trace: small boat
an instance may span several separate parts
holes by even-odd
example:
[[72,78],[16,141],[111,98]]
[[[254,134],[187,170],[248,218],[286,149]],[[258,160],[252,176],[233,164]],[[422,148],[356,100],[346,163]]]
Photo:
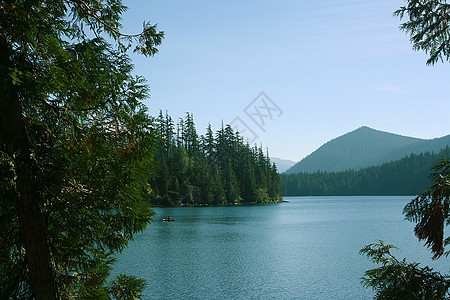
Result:
[[162,221],[168,221],[166,222],[175,221],[175,219],[169,218],[164,218],[166,219],[162,219]]

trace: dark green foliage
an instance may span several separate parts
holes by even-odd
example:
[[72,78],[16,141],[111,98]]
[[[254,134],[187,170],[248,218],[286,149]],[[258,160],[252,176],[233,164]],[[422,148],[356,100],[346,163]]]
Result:
[[[120,0],[96,1],[76,1],[68,0],[36,1],[7,0],[0,2],[0,250],[0,299],[63,299],[81,298],[100,299],[108,297],[105,285],[115,254],[123,250],[136,232],[143,230],[153,215],[141,189],[154,168],[152,161],[155,137],[151,119],[141,101],[148,96],[148,87],[142,78],[133,76],[130,59],[123,51],[133,41],[137,43],[135,50],[149,56],[157,52],[156,47],[164,36],[153,26],[146,24],[143,33],[132,36],[119,33],[120,15],[125,9]],[[118,45],[114,48],[101,37],[105,33]]]
[[427,140],[403,136],[386,132],[375,130],[368,127],[361,127],[356,130],[334,139],[325,144],[286,171],[287,174],[293,174],[301,172],[310,173],[319,171],[324,172],[333,172],[344,171],[349,169],[358,170],[366,167],[383,164],[394,160],[398,160],[410,154],[418,154],[426,152],[437,152],[450,144],[450,135],[439,138]]
[[[450,276],[441,274],[428,267],[420,267],[418,263],[407,263],[406,260],[400,261],[393,256],[389,250],[396,247],[379,242],[364,247],[361,252],[369,257],[374,263],[382,263],[381,267],[366,271],[363,280],[363,284],[376,290],[376,299],[450,299]],[[443,158],[434,167],[431,175],[432,185],[424,193],[414,199],[405,206],[404,210],[405,218],[416,223],[415,232],[419,240],[425,240],[434,255],[434,260],[444,255],[444,246],[448,245],[450,238],[444,239],[444,227],[450,223],[449,213],[450,195],[450,158]]]
[[432,165],[436,163],[439,159],[450,155],[450,148],[447,147],[436,154],[427,152],[418,155],[414,154],[399,160],[384,164],[380,166],[375,166],[362,169],[358,171],[352,170],[340,172],[318,172],[314,173],[284,174],[280,174],[282,194],[286,196],[303,195],[415,195],[419,194],[427,188],[430,184],[430,180],[427,175]]
[[413,222],[417,223],[415,227],[414,231],[419,240],[425,240],[427,246],[429,246],[434,254],[434,258],[437,258],[444,254],[444,246],[450,244],[450,238],[444,239],[444,226],[450,224],[449,212],[450,200],[450,158],[444,158],[437,163],[433,168],[433,172],[430,177],[433,183],[429,189],[406,205],[404,209],[405,218]]
[[[427,267],[421,267],[416,263],[408,263],[404,260],[399,262],[389,251],[393,246],[381,242],[366,246],[360,251],[373,259],[374,263],[382,263],[382,267],[366,271],[366,275],[363,279],[363,283],[375,290],[377,299],[450,299],[450,276],[440,274]],[[404,211],[406,219],[416,223],[414,231],[419,240],[425,240],[434,255],[434,259],[440,258],[445,252],[444,246],[450,244],[450,237],[444,238],[444,227],[450,224],[449,208],[450,202],[450,163],[449,154],[445,152],[445,157],[432,167],[433,172],[430,176],[432,184],[428,189],[405,206]],[[429,1],[407,0],[407,5],[393,13],[403,19],[405,14],[409,17],[409,21],[401,25],[401,29],[411,34],[411,41],[415,50],[423,50],[431,55],[426,64],[433,64],[440,60],[450,60],[450,5],[445,1]],[[448,152],[448,148],[444,149]]]
[[139,299],[142,297],[142,293],[146,285],[145,280],[136,278],[135,276],[129,275],[119,274],[107,289],[112,298],[112,299],[123,300],[130,300]]
[[229,125],[223,126],[214,134],[210,126],[208,126],[205,136],[197,136],[192,114],[187,114],[185,119],[180,120],[176,129],[170,116],[160,113],[156,123],[157,129],[162,137],[156,159],[159,166],[157,176],[150,181],[151,190],[150,197],[152,204],[159,205],[228,205],[242,203],[267,203],[281,200],[278,174],[275,166],[270,164],[268,153],[264,154],[261,148],[250,148],[249,144],[244,144],[243,140]]
[[399,27],[411,36],[410,40],[414,50],[422,50],[429,54],[428,65],[432,65],[439,61],[450,60],[450,38],[449,34],[450,28],[450,4],[445,0],[430,0],[426,1],[420,0],[408,0],[406,5],[397,10],[394,14],[402,19],[406,14],[409,20]]
[[360,253],[369,257],[374,263],[381,264],[381,267],[366,271],[365,275],[362,279],[364,285],[370,287],[376,291],[375,298],[388,300],[395,299],[448,299],[449,295],[448,290],[450,286],[450,276],[443,276],[439,273],[434,271],[428,267],[421,267],[416,263],[409,263],[405,260],[399,261],[395,256],[391,254],[390,250],[397,248],[391,245],[386,244],[382,241],[377,241],[379,242],[368,245],[361,249]]

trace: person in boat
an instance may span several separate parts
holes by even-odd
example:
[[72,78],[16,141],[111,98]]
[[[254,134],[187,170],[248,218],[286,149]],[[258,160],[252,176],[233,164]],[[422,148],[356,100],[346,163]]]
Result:
[[170,214],[167,218],[167,221],[171,221],[171,217]]

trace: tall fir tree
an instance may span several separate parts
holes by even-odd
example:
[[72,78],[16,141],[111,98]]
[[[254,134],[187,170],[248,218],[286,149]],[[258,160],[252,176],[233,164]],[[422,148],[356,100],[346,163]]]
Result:
[[[273,172],[268,155],[268,150],[265,155],[261,148],[252,148],[234,131],[230,125],[224,125],[214,134],[209,124],[203,137],[197,135],[192,114],[187,113],[185,119],[180,119],[176,130],[177,138],[167,136],[167,141],[171,141],[171,145],[161,144],[162,149],[155,159],[160,163],[158,176],[149,182],[154,192],[150,194],[150,200],[153,204],[166,205],[218,205],[244,203],[263,203],[280,201],[281,197],[278,172]],[[157,120],[158,124],[157,128],[166,128],[167,120],[172,119],[167,115],[163,117],[161,113]],[[165,154],[167,148],[173,149],[174,155],[169,155],[167,160]],[[175,130],[170,132],[173,136]]]
[[[146,184],[140,180],[153,170],[152,158],[155,138],[151,119],[141,101],[147,96],[148,88],[144,79],[132,75],[132,64],[125,52],[133,42],[136,46],[134,50],[148,56],[155,54],[164,34],[153,25],[146,23],[142,33],[137,35],[125,35],[120,32],[122,14],[126,8],[120,0],[104,1],[83,1],[61,0],[39,1],[2,0],[0,4],[0,67],[2,75],[0,83],[0,200],[1,227],[0,258],[0,298],[43,299],[108,297],[111,291],[105,285],[113,259],[112,255],[124,249],[135,233],[144,229],[152,214],[141,193]],[[106,37],[116,44],[116,48],[104,41]]]

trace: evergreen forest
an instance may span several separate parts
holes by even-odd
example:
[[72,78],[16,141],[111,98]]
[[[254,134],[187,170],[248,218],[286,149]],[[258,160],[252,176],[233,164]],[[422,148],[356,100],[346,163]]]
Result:
[[428,176],[431,167],[438,162],[439,159],[450,156],[450,149],[448,146],[437,153],[431,152],[427,152],[419,154],[412,154],[399,160],[393,161],[377,166],[368,167],[358,170],[349,170],[337,172],[326,172],[318,171],[314,173],[280,174],[282,192],[283,196],[314,196],[323,195],[327,196],[356,195],[417,195],[423,192],[430,184],[430,180]]
[[296,174],[302,172],[313,173],[317,171],[337,172],[349,170],[349,169],[358,170],[368,167],[379,165],[393,161],[399,160],[411,154],[417,154],[428,152],[438,152],[450,144],[450,135],[443,136],[439,138],[429,139],[425,139],[415,138],[378,130],[363,126],[355,130],[333,139],[327,142],[286,171],[287,174]]
[[256,146],[251,147],[230,125],[222,126],[215,134],[209,124],[204,135],[197,134],[192,114],[187,113],[185,119],[181,118],[176,125],[170,115],[160,112],[155,124],[160,139],[158,149],[154,156],[157,163],[157,171],[149,183],[148,193],[152,205],[177,206],[200,205],[226,205],[275,202],[282,201],[279,176],[276,166],[270,162],[268,151]]

